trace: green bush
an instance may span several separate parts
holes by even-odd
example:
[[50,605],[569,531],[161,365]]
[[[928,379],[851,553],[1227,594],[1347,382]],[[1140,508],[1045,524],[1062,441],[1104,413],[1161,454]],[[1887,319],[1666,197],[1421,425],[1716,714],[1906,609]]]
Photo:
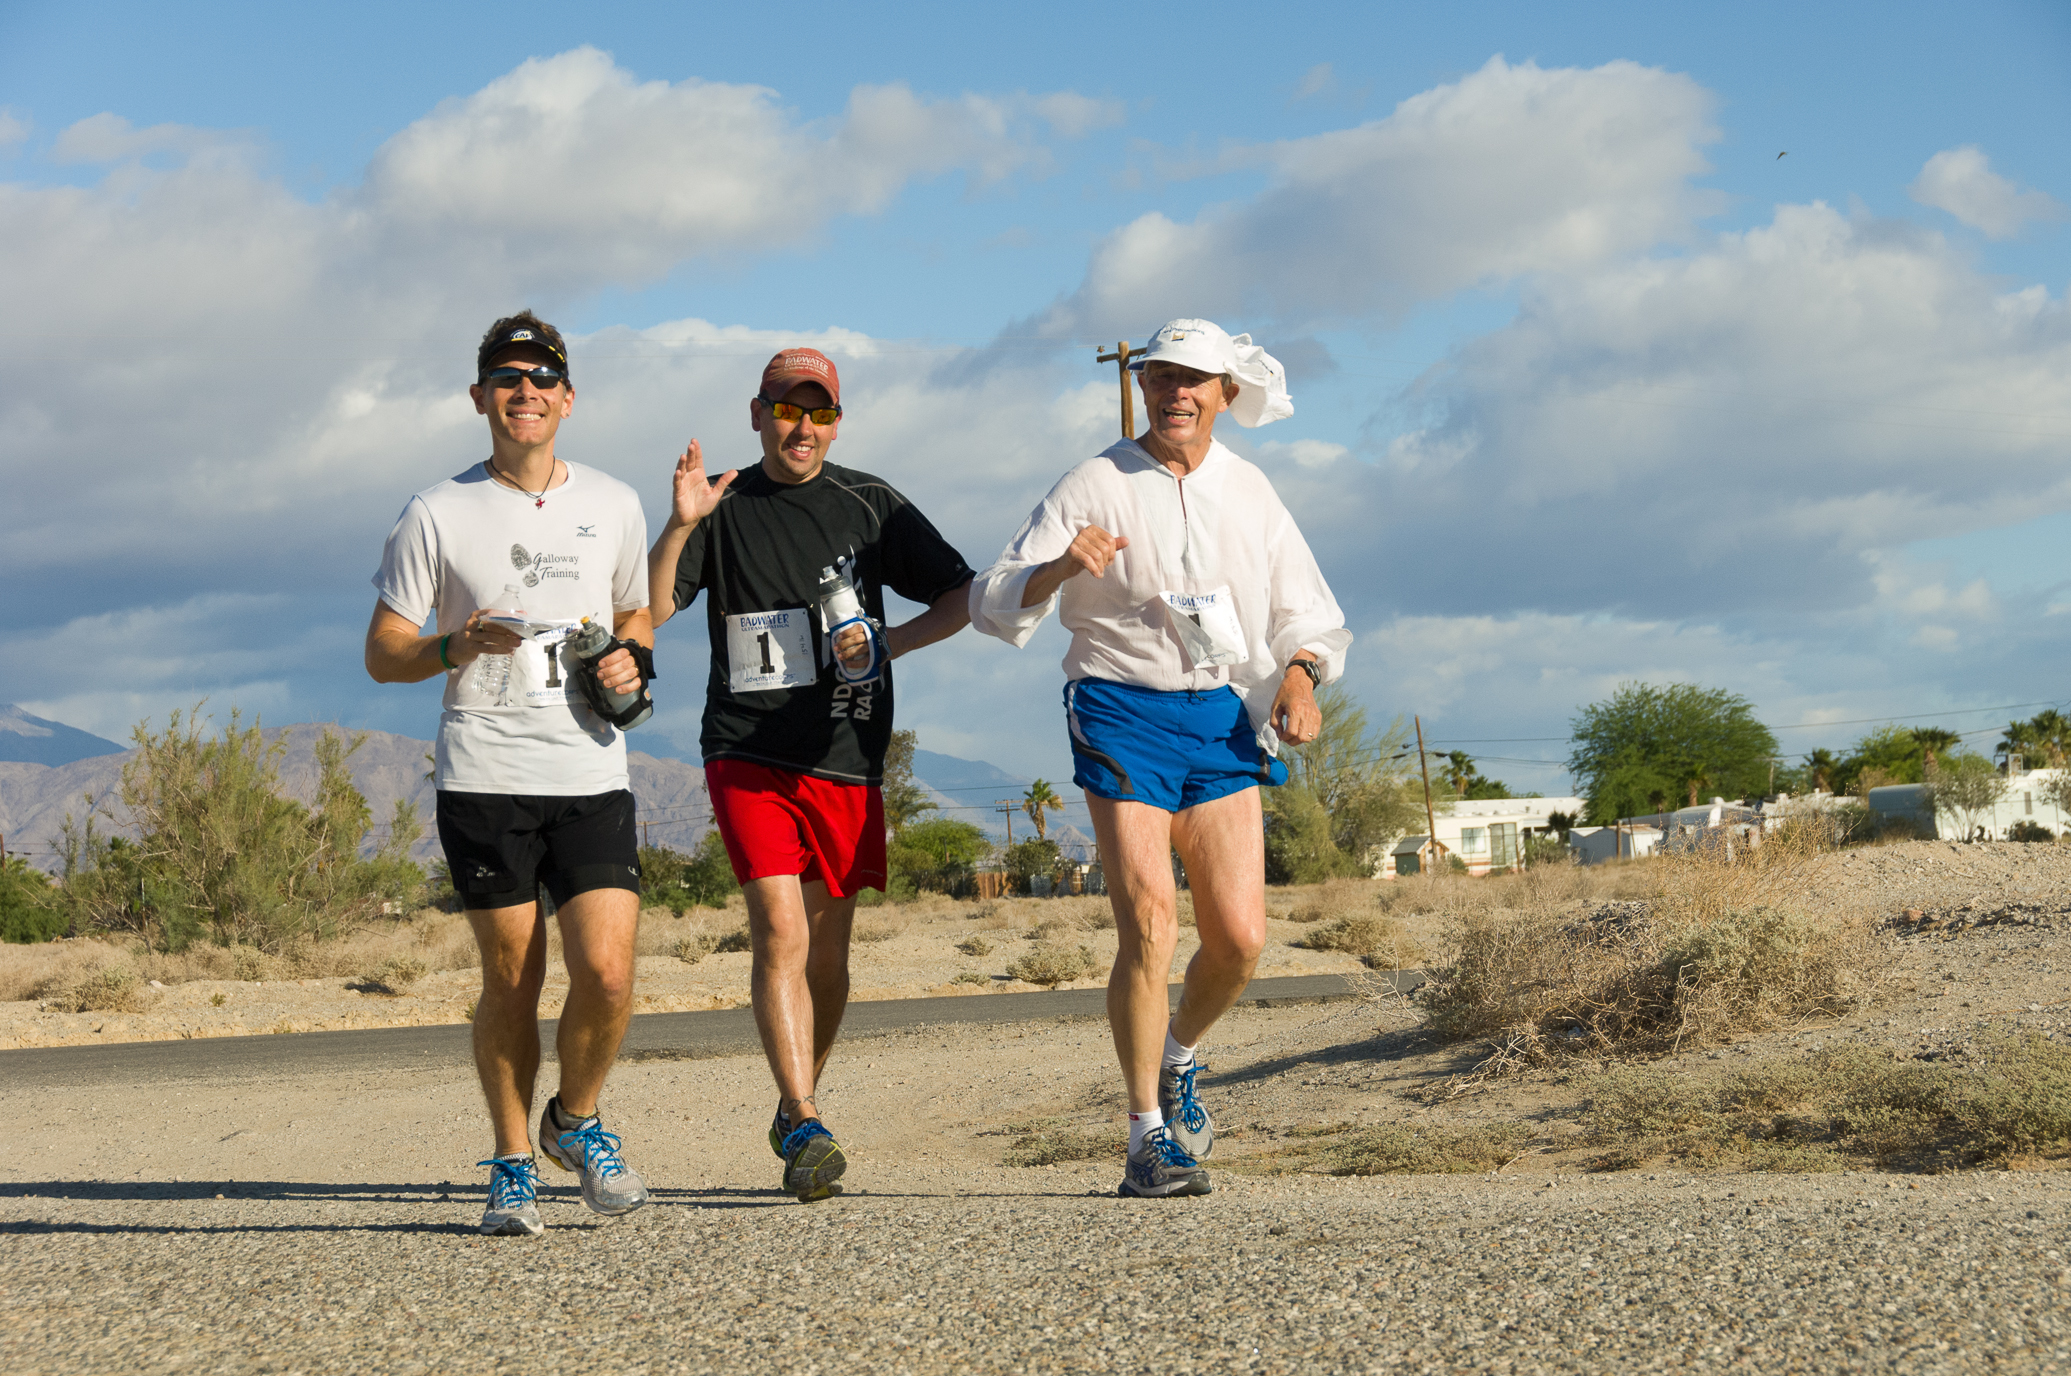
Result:
[[44,942],[65,935],[69,923],[57,904],[59,898],[48,878],[17,856],[0,865],[0,941],[23,944]]
[[691,907],[725,908],[729,896],[740,891],[722,838],[716,828],[707,832],[694,852],[688,854],[665,846],[642,846],[639,851],[643,902],[667,907],[679,915]]
[[978,863],[986,857],[992,846],[980,828],[967,822],[944,818],[910,822],[897,832],[888,846],[888,866],[894,891],[904,888],[907,893],[926,891],[953,894],[966,890]]
[[68,815],[62,826],[63,878],[58,902],[72,931],[133,932],[158,949],[179,950],[200,937],[277,953],[301,938],[325,936],[415,899],[425,875],[408,857],[422,830],[413,806],[398,801],[386,838],[369,854],[362,854],[372,818],[364,798],[352,783],[347,761],[363,740],[327,730],[316,742],[317,795],[312,808],[281,796],[277,770],[285,741],[266,742],[257,724],[246,728],[235,710],[219,737],[204,737],[197,710],[173,714],[162,736],[140,724],[134,734],[138,752],[124,768],[119,796],[140,836],[135,842],[100,835],[96,818],[109,815],[91,798],[83,826]]
[[1061,850],[1056,842],[1045,838],[1036,838],[1017,843],[1003,853],[1004,866],[1014,892],[1025,894],[1030,891],[1030,882],[1036,875],[1053,875],[1059,867]]

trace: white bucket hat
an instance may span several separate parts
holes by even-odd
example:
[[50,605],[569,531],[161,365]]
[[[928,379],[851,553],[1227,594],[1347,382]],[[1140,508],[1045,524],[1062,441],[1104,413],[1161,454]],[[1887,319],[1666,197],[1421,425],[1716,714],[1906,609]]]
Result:
[[1132,358],[1128,366],[1139,371],[1150,361],[1165,361],[1209,373],[1228,373],[1240,388],[1230,407],[1230,415],[1243,427],[1252,428],[1291,416],[1294,410],[1282,365],[1246,334],[1233,337],[1210,321],[1186,318],[1173,320],[1158,330],[1144,351]]

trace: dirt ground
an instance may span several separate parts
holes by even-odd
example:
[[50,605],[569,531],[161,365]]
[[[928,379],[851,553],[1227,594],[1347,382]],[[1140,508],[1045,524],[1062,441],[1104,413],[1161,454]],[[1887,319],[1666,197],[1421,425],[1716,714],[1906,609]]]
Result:
[[[1806,869],[1804,899],[1816,909],[1866,911],[1878,919],[1880,958],[1872,1002],[1846,1017],[1791,1026],[1669,1058],[1662,1068],[1708,1075],[1758,1059],[1854,1040],[1907,1056],[1957,1055],[1987,1025],[2033,1027],[2053,1036],[2071,1035],[2071,846],[1916,842],[1823,855]],[[1594,1065],[1461,1086],[1456,1079],[1488,1052],[1484,1044],[1437,1041],[1408,997],[1378,994],[1364,1001],[1324,1007],[1293,1020],[1243,1012],[1219,1027],[1209,1050],[1230,1157],[1287,1145],[1307,1125],[1369,1121],[1471,1125],[1482,1121],[1536,1124],[1536,1133],[1516,1168],[1580,1165],[1570,1114]],[[444,964],[395,996],[371,991],[353,976],[250,981],[197,979],[148,990],[140,1013],[58,1013],[37,999],[0,1004],[0,1048],[467,1021],[477,988],[463,926],[443,915],[418,924],[418,950],[445,949]],[[933,899],[860,911],[852,960],[857,1001],[1033,989],[1005,975],[1008,965],[1043,939],[1088,950],[1096,972],[1069,984],[1099,985],[1116,946],[1103,899],[1082,898],[973,903]],[[1449,933],[1462,907],[1522,893],[1523,876],[1423,884],[1370,881],[1271,891],[1269,937],[1260,976],[1359,971],[1355,956],[1300,947],[1334,915],[1385,909],[1429,966],[1447,960]],[[691,964],[669,953],[684,939],[738,929],[740,909],[674,917],[660,909],[646,914],[636,999],[642,1013],[742,1006],[748,1000],[748,953],[710,953]],[[1105,1029],[1084,1028],[1080,1090],[1027,1099],[1025,1117],[1059,1116],[1087,1129],[1113,1118]],[[1567,885],[1577,906],[1633,893],[1647,881],[1644,863],[1532,880]],[[0,948],[0,979],[8,967],[50,948]],[[550,975],[543,1013],[557,1012],[566,975]],[[1175,975],[1195,947],[1191,928],[1183,928]],[[929,1079],[924,1057],[894,1075]],[[1253,1024],[1302,1029],[1253,1039]],[[872,1043],[871,1057],[895,1057],[894,1043]],[[1269,1075],[1238,1070],[1263,1060],[1277,1067]]]
[[[0,946],[0,985],[36,995],[0,1003],[0,1049],[468,1022],[479,987],[472,942],[460,917],[430,912],[382,937],[365,937],[352,955],[325,955],[341,972],[320,977],[240,979],[185,978],[176,960],[140,958],[106,942],[74,941],[38,947]],[[1040,986],[1008,976],[1013,962],[1044,942],[1089,952],[1093,974],[1055,986],[1065,988],[1103,984],[1117,944],[1105,898],[972,902],[936,898],[859,910],[851,958],[853,1001],[1030,991]],[[738,899],[728,911],[697,910],[679,917],[659,908],[644,911],[636,985],[636,1014],[742,1007],[749,999],[750,955],[745,951],[712,951],[690,964],[674,954],[680,944],[739,931],[746,918]],[[1286,920],[1316,900],[1307,889],[1275,891],[1260,977],[1350,972],[1363,968],[1358,957],[1293,945],[1318,925]],[[64,987],[112,962],[139,975],[133,1010],[61,1011]],[[365,977],[397,955],[415,958],[433,968],[393,994]],[[568,988],[556,941],[542,1003],[543,1016],[556,1016]],[[1346,907],[1371,906],[1372,885],[1357,885],[1340,895]],[[1198,945],[1191,928],[1183,926],[1174,970],[1181,969]]]

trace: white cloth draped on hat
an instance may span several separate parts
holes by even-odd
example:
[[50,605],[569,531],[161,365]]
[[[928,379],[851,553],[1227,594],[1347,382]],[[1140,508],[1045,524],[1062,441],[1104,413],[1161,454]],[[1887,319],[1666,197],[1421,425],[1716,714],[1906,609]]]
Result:
[[1168,361],[1206,372],[1227,373],[1237,381],[1239,391],[1228,412],[1240,426],[1254,428],[1293,415],[1294,409],[1282,365],[1247,334],[1232,337],[1212,322],[1191,318],[1174,320],[1159,329],[1145,350],[1130,362],[1137,371],[1150,361]]

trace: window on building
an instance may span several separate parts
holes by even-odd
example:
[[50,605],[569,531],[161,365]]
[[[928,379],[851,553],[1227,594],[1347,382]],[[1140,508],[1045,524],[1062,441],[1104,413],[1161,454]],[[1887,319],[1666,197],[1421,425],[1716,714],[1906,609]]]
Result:
[[1513,867],[1518,863],[1518,828],[1516,823],[1493,824],[1490,829],[1491,866],[1496,868]]
[[1459,852],[1464,857],[1473,857],[1486,855],[1488,851],[1488,831],[1484,828],[1463,828],[1460,835]]

